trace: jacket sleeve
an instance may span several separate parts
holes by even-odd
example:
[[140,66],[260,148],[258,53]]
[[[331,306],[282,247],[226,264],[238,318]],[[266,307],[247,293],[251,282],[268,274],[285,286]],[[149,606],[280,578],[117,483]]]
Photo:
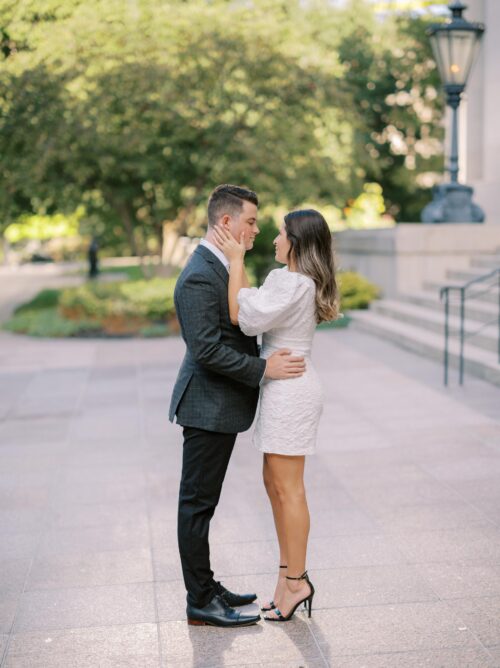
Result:
[[221,334],[219,318],[219,299],[215,290],[206,277],[193,274],[185,279],[175,292],[175,305],[183,337],[188,349],[196,362],[206,369],[218,374],[225,376],[251,387],[257,388],[265,371],[266,363],[263,359],[239,352],[220,342]]

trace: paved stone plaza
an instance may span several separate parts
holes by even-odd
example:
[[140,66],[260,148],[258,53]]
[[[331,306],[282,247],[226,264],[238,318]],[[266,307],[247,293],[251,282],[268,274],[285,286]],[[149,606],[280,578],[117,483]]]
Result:
[[[181,450],[181,430],[167,422],[169,395],[184,348],[180,339],[147,341],[37,340],[0,334],[0,654],[2,668],[115,668],[255,666],[286,668],[331,666],[337,668],[500,667],[500,389],[467,378],[465,388],[442,389],[440,367],[349,328],[343,331],[324,330],[317,335],[314,359],[324,381],[326,400],[316,456],[308,459],[307,476],[312,525],[308,570],[317,589],[311,621],[301,613],[289,624],[266,624],[240,630],[188,627],[175,532],[176,502]],[[278,562],[271,516],[260,479],[260,459],[246,434],[239,438],[212,531],[213,562],[226,587],[239,591],[256,590],[264,598],[271,594]]]

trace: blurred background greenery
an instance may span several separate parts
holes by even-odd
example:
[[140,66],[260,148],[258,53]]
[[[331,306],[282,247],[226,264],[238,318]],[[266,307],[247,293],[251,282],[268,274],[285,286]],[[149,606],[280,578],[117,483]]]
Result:
[[[389,226],[401,221],[416,221],[442,171],[443,107],[437,74],[425,29],[445,2],[343,0],[0,0],[0,229],[4,261],[49,260],[84,260],[92,235],[98,239],[101,256],[136,256],[144,267],[163,265],[165,275],[173,275],[192,248],[190,239],[203,233],[207,196],[221,182],[241,183],[259,192],[261,235],[248,259],[254,281],[261,281],[273,263],[272,239],[285,211],[305,205],[321,209],[333,230]],[[144,271],[148,279],[162,271]]]

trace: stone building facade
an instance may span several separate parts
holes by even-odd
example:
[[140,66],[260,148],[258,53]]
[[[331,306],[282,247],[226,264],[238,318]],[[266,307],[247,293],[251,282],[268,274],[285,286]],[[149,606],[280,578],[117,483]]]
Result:
[[464,0],[468,7],[463,16],[470,21],[478,21],[485,24],[486,30],[477,60],[471,73],[461,110],[460,123],[460,180],[475,189],[474,201],[482,207],[486,215],[486,224],[500,225],[500,0]]

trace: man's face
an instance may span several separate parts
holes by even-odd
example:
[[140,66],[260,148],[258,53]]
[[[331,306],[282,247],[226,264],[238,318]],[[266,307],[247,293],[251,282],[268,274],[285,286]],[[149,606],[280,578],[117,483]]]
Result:
[[254,204],[245,200],[242,208],[239,217],[229,217],[227,224],[229,230],[236,241],[240,241],[241,234],[245,235],[244,236],[245,247],[247,251],[252,249],[255,237],[260,231],[257,225],[257,206]]

